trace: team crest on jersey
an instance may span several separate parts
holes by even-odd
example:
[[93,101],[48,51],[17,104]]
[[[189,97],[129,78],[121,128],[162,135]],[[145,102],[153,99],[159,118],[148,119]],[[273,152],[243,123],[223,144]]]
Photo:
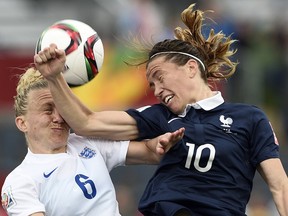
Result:
[[9,189],[3,193],[1,199],[2,207],[5,208],[3,209],[7,211],[7,209],[15,205],[16,205],[16,203],[12,195],[12,191],[11,188],[7,188]]
[[226,116],[222,115],[219,117],[220,122],[222,123],[221,126],[222,126],[224,131],[227,133],[231,133],[231,132],[230,128],[233,122],[233,119],[229,117],[224,117]]
[[79,155],[81,157],[87,159],[89,159],[95,156],[96,154],[95,150],[91,149],[87,147],[85,147]]

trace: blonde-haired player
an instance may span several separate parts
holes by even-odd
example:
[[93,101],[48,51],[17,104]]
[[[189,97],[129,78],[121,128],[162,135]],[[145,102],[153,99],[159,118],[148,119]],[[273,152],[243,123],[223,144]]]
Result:
[[154,164],[159,162],[161,155],[183,137],[184,129],[177,130],[173,133],[167,133],[155,139],[143,142],[113,141],[81,137],[70,133],[70,127],[56,110],[47,82],[36,69],[30,68],[22,75],[17,88],[17,94],[15,98],[16,124],[19,130],[23,132],[27,141],[28,151],[26,156],[22,163],[11,172],[7,177],[2,188],[2,205],[7,211],[9,215],[28,216],[26,215],[41,216],[45,215],[54,216],[65,216],[69,215],[88,216],[102,215],[113,216],[120,215],[113,185],[109,173],[115,167],[126,164]]

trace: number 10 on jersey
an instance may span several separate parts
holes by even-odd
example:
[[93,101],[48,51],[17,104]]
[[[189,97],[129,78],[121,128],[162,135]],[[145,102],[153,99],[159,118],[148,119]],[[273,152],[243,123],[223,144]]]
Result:
[[[195,153],[194,161],[193,166],[194,164],[195,169],[199,171],[200,172],[206,172],[210,170],[212,166],[215,156],[216,151],[214,146],[210,144],[206,144],[202,145],[195,149],[196,145],[191,143],[186,143],[186,145],[189,148],[187,157],[185,165],[185,169],[186,168],[190,169],[192,161],[192,159]],[[210,153],[209,158],[207,161],[205,166],[200,166],[200,162],[202,155],[204,149],[208,149]]]

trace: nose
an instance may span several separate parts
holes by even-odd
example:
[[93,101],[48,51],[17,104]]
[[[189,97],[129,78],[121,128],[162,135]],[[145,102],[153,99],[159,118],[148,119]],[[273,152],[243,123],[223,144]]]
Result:
[[163,92],[163,90],[160,86],[156,85],[154,87],[154,96],[157,97],[161,97],[161,96]]
[[53,122],[62,123],[64,122],[64,120],[58,111],[55,109],[53,113]]

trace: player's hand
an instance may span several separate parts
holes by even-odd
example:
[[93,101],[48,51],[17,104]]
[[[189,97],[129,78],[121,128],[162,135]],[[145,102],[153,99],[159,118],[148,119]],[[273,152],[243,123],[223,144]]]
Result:
[[36,53],[34,57],[34,62],[37,69],[44,77],[48,79],[51,78],[55,77],[65,70],[65,64],[66,58],[65,51],[63,50],[58,49],[56,45],[52,44],[48,47],[47,47],[41,51],[39,51],[37,55]]
[[158,155],[162,155],[165,153],[178,142],[183,138],[185,130],[183,127],[173,132],[169,132],[164,134],[160,136],[159,136],[157,145],[156,146],[156,153],[160,154]]

